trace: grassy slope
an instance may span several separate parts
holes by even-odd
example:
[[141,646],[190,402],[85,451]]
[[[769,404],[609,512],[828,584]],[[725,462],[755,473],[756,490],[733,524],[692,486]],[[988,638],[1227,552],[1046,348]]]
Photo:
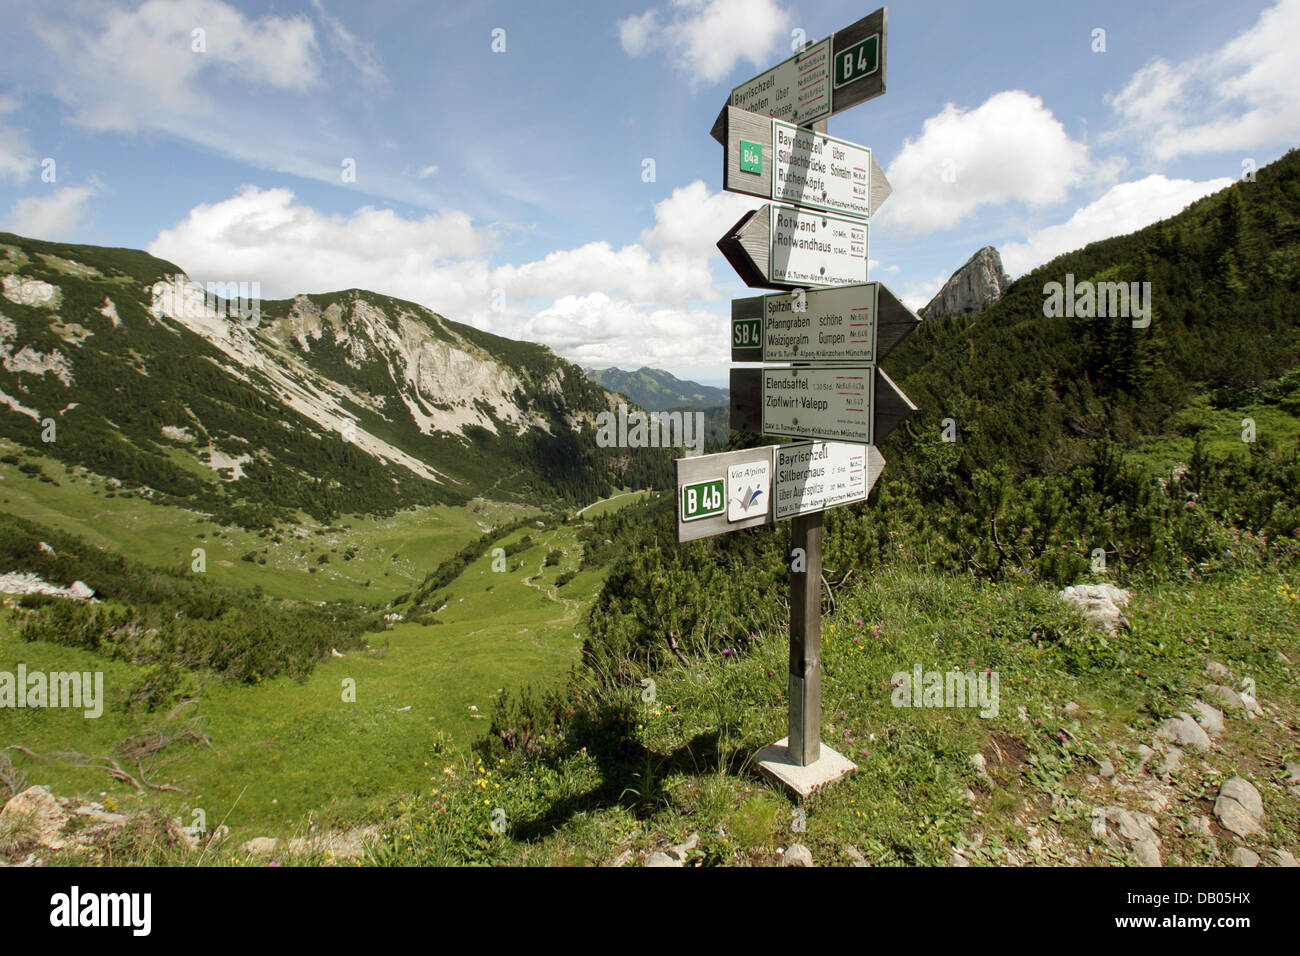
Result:
[[[390,518],[346,516],[335,526],[325,526],[304,517],[300,526],[304,538],[284,535],[282,544],[237,527],[223,527],[190,510],[151,503],[137,494],[112,490],[101,478],[79,471],[74,474],[57,460],[29,455],[57,485],[20,473],[16,465],[0,463],[0,509],[81,537],[92,544],[116,550],[128,558],[164,567],[191,567],[193,548],[205,548],[207,573],[216,583],[248,589],[260,586],[266,594],[305,601],[350,601],[378,607],[420,582],[426,573],[491,524],[501,523],[531,510],[519,505],[480,503],[477,515],[462,507],[436,506],[409,509]],[[266,559],[266,564],[241,560],[250,551]],[[343,559],[348,546],[358,548],[353,560]],[[11,443],[0,442],[4,454],[18,451]],[[328,564],[318,564],[320,554],[328,555]]]
[[[545,688],[562,679],[579,656],[579,614],[602,584],[603,574],[586,570],[557,591],[552,582],[562,572],[576,567],[580,554],[573,525],[540,530],[529,527],[506,537],[503,545],[531,533],[534,546],[513,556],[506,573],[493,573],[491,553],[470,565],[450,589],[437,625],[400,624],[370,638],[371,650],[328,660],[301,685],[285,677],[255,687],[209,682],[197,703],[180,709],[174,725],[197,716],[216,749],[178,743],[148,766],[150,780],[172,782],[188,793],[148,796],[174,812],[202,806],[213,826],[224,819],[238,837],[292,834],[309,815],[356,819],[393,794],[417,792],[428,779],[432,742],[444,734],[454,746],[467,746],[485,730],[493,698],[500,688],[529,684]],[[65,709],[0,712],[0,744],[18,743],[38,753],[71,749],[103,755],[128,736],[162,724],[166,714],[129,716],[112,702],[143,670],[62,645],[21,642],[15,635],[18,611],[0,612],[0,670],[14,671],[19,662],[44,670],[103,670],[109,702],[102,717],[91,721]],[[62,795],[111,793],[120,806],[135,806],[138,797],[103,773],[14,755],[33,782],[47,783]],[[182,512],[172,533],[154,506],[132,500],[125,519],[148,520],[153,536],[188,533]],[[342,702],[343,680],[355,680],[356,703]],[[270,591],[267,569],[242,563]],[[565,552],[558,566],[542,567],[551,548]],[[42,497],[63,490],[23,477],[40,487]],[[422,546],[450,553],[454,546]],[[294,584],[289,572],[282,573],[287,587]],[[71,501],[60,501],[65,510],[75,510]],[[403,530],[414,540],[419,528]],[[133,547],[128,534],[122,549]]]
[[[1111,804],[1146,810],[1158,791],[1171,805],[1159,813],[1164,859],[1171,864],[1222,863],[1234,843],[1215,825],[1212,843],[1187,833],[1187,819],[1210,813],[1219,782],[1237,772],[1251,780],[1264,796],[1268,837],[1248,841],[1265,856],[1265,847],[1300,848],[1300,806],[1282,784],[1281,763],[1299,755],[1300,696],[1295,667],[1281,663],[1276,650],[1300,662],[1300,579],[1246,570],[1209,583],[1172,585],[1134,596],[1131,631],[1106,644],[1041,585],[980,585],[967,578],[890,571],[845,594],[824,627],[823,740],[856,760],[859,772],[809,804],[803,830],[793,804],[758,777],[749,764],[754,750],[786,734],[785,634],[767,633],[756,651],[731,663],[660,673],[652,704],[629,687],[626,756],[612,759],[607,749],[577,748],[517,772],[496,775],[484,790],[513,824],[508,835],[494,835],[479,790],[457,783],[430,799],[408,806],[374,857],[381,862],[450,863],[472,860],[540,864],[607,863],[625,849],[644,852],[700,834],[699,860],[734,864],[772,862],[777,848],[802,841],[822,863],[846,863],[842,845],[851,843],[874,864],[944,865],[958,846],[973,864],[1020,862],[1096,865],[1131,863],[1132,853],[1090,837],[1091,809]],[[1254,721],[1228,713],[1227,732],[1203,762],[1192,755],[1167,787],[1136,768],[1135,746],[1150,743],[1158,720],[1186,707],[1204,684],[1205,655],[1256,681],[1267,715]],[[975,710],[894,708],[890,677],[917,664],[928,670],[992,668],[1001,675],[998,716],[983,720]],[[1089,778],[1114,748],[1120,752],[1114,784]],[[976,752],[985,754],[991,778],[982,780],[969,761]],[[1063,709],[1069,700],[1083,708],[1072,716]]]

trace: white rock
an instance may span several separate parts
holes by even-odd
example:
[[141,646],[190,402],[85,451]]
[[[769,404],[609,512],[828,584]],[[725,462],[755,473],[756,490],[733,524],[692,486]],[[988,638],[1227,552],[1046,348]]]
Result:
[[1254,786],[1239,776],[1234,776],[1225,782],[1221,787],[1214,806],[1214,813],[1221,826],[1242,837],[1264,832],[1261,822],[1263,817],[1262,799]]
[[1067,588],[1058,593],[1058,597],[1065,602],[1076,605],[1090,624],[1103,630],[1113,636],[1117,634],[1121,627],[1127,627],[1128,623],[1120,609],[1127,605],[1130,599],[1130,592],[1104,583],[1096,585],[1076,585]]
[[1193,702],[1191,706],[1196,715],[1196,719],[1209,736],[1217,736],[1222,734],[1224,729],[1223,715],[1218,709],[1198,700]]
[[1272,851],[1279,867],[1298,867],[1300,864],[1291,853],[1283,849],[1278,848]]
[[1145,867],[1162,867],[1162,861],[1157,844],[1150,840],[1139,840],[1134,847],[1135,855],[1139,865]]
[[8,800],[0,812],[0,819],[24,832],[36,844],[54,850],[63,849],[71,842],[63,836],[63,829],[71,817],[51,794],[47,786],[31,786]]
[[1234,690],[1226,686],[1215,684],[1208,684],[1204,686],[1205,694],[1225,706],[1245,709],[1240,694]]
[[1204,729],[1185,712],[1179,712],[1176,717],[1167,719],[1162,723],[1157,731],[1157,737],[1184,747],[1205,751],[1210,750],[1210,740]]
[[1240,867],[1256,867],[1260,865],[1260,857],[1256,853],[1245,847],[1238,846],[1233,851],[1230,858],[1233,865]]
[[793,843],[786,851],[783,858],[783,865],[787,867],[813,867],[814,863],[812,855],[807,847],[799,843]]
[[274,852],[278,843],[277,839],[268,837],[259,837],[248,840],[241,847],[242,852],[254,855],[265,855]]

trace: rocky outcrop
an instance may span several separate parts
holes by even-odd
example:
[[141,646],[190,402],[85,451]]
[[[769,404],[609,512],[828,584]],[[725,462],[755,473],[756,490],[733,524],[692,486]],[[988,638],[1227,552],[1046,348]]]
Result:
[[1000,299],[1010,284],[1010,277],[1004,272],[1000,255],[994,247],[986,246],[977,252],[951,276],[938,293],[921,311],[923,318],[930,319],[978,314]]

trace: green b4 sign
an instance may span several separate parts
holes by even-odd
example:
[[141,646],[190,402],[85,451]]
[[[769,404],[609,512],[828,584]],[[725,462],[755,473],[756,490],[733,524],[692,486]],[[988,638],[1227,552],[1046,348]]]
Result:
[[724,513],[726,509],[725,479],[720,478],[682,485],[681,520],[688,521],[709,517]]
[[741,139],[740,144],[740,171],[761,175],[762,171],[762,144]]
[[835,55],[834,72],[834,87],[838,88],[875,72],[879,67],[879,34],[875,34],[853,45],[842,50]]

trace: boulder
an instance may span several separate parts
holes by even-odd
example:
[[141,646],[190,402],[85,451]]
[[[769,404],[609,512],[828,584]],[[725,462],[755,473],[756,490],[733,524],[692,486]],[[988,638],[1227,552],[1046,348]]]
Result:
[[1210,740],[1204,729],[1191,717],[1186,712],[1179,712],[1176,717],[1167,719],[1161,724],[1157,731],[1157,736],[1176,745],[1197,750],[1206,751],[1210,750]]
[[1121,628],[1127,629],[1129,625],[1121,610],[1130,601],[1130,592],[1104,583],[1095,585],[1077,585],[1066,588],[1057,594],[1059,598],[1078,607],[1088,622],[1112,636],[1116,636]]
[[785,852],[783,859],[783,865],[787,867],[811,867],[815,865],[810,850],[802,844],[794,842]]
[[1262,824],[1263,812],[1262,799],[1254,786],[1239,776],[1234,776],[1222,785],[1214,806],[1214,813],[1221,826],[1243,838],[1255,833],[1264,833]]
[[1230,858],[1233,865],[1240,867],[1256,867],[1260,865],[1260,857],[1253,851],[1245,847],[1238,846],[1234,850]]
[[63,849],[72,842],[62,834],[70,816],[44,785],[30,787],[10,799],[0,811],[0,822],[5,823],[5,829],[13,828],[15,832],[23,834],[30,843],[54,850]]
[[1224,729],[1223,714],[1217,709],[1199,700],[1192,703],[1191,708],[1195,712],[1197,721],[1210,737],[1221,735]]

